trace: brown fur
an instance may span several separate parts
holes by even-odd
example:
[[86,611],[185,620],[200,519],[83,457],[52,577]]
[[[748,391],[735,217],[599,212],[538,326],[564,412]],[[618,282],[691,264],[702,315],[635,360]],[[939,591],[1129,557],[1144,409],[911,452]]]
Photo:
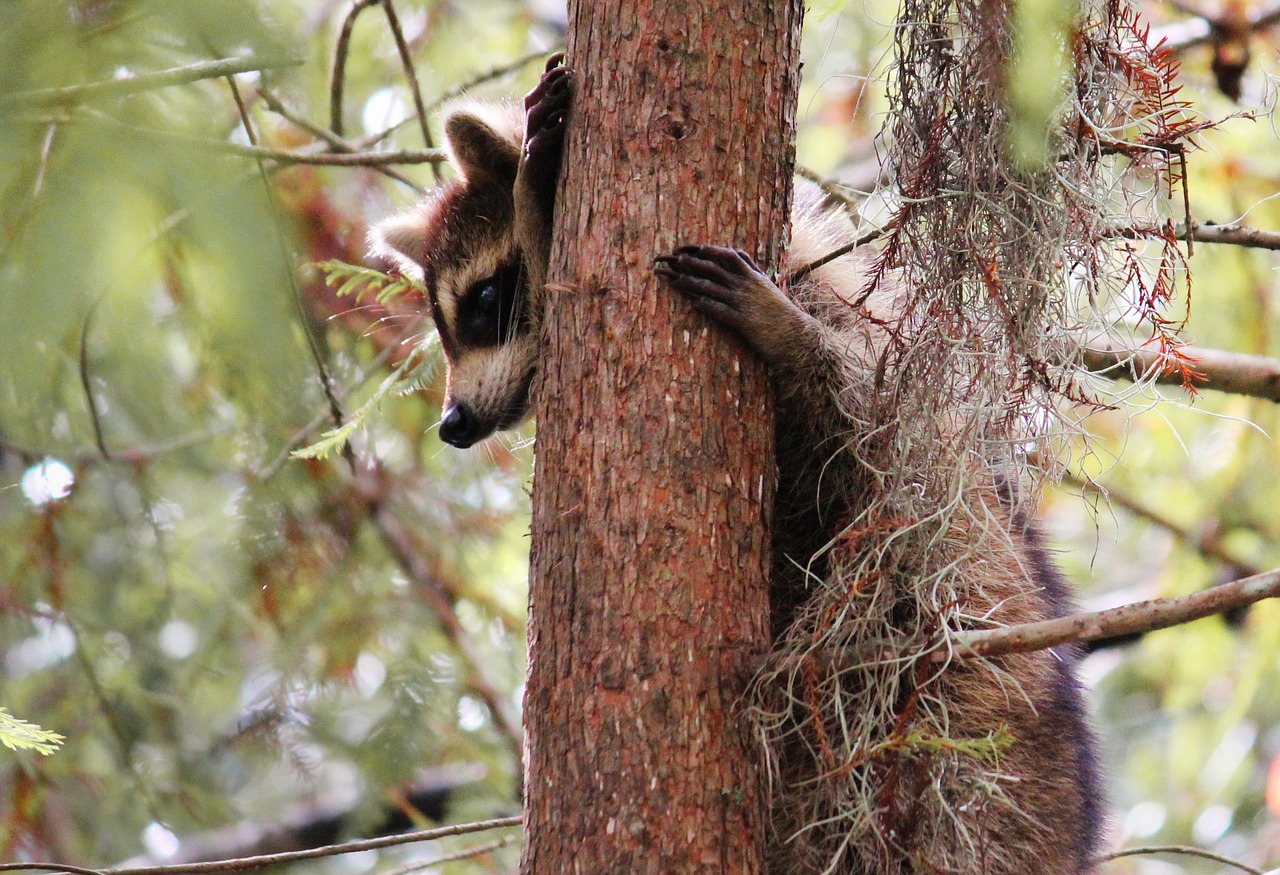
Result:
[[[877,481],[862,462],[877,437],[862,430],[881,390],[876,370],[886,341],[883,326],[899,318],[892,291],[863,296],[864,272],[856,255],[834,261],[783,291],[740,254],[717,247],[693,247],[659,259],[658,272],[705,313],[742,334],[771,366],[776,391],[779,474],[772,587],[772,623],[779,656],[801,666],[762,690],[764,707],[786,715],[773,729],[778,779],[771,873],[1037,873],[1072,875],[1088,872],[1096,849],[1100,806],[1094,755],[1068,649],[989,660],[948,661],[943,650],[923,650],[922,628],[935,643],[962,625],[1005,626],[1061,615],[1070,609],[1067,590],[994,476],[976,473],[992,485],[966,492],[963,506],[928,545],[928,560],[907,553],[883,564],[884,574],[865,575],[868,544],[893,546],[894,519],[878,519],[872,510]],[[461,178],[374,234],[374,250],[426,281],[449,365],[448,405],[464,405],[477,421],[461,446],[513,424],[529,411],[528,387],[536,360],[538,298],[549,245],[550,203],[536,199],[516,113],[472,108],[453,115],[445,127]],[[464,296],[513,259],[524,265],[520,319],[498,346],[469,347],[458,316]],[[801,191],[793,217],[793,241],[783,274],[789,274],[849,239],[842,220],[823,209],[815,192]],[[833,653],[819,645],[838,636],[841,610],[868,623],[882,653]],[[958,568],[943,604],[922,591],[914,566]],[[887,716],[805,700],[806,690],[877,703]],[[872,745],[840,754],[831,740],[850,725]],[[530,95],[530,119],[545,89]]]

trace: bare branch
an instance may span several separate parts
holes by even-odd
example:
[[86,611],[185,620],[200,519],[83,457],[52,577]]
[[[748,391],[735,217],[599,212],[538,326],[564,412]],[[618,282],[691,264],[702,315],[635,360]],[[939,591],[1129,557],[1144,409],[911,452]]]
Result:
[[12,94],[0,99],[0,105],[18,105],[34,107],[52,107],[108,97],[118,97],[145,91],[248,72],[279,67],[297,66],[302,63],[302,59],[271,59],[249,56],[200,62],[153,73],[145,73],[125,78]]
[[[1250,228],[1237,224],[1218,224],[1211,222],[1199,222],[1191,221],[1189,231],[1187,222],[1178,223],[1172,232],[1175,237],[1201,242],[1235,245],[1253,248],[1280,250],[1280,232]],[[1129,226],[1113,229],[1112,234],[1126,239],[1145,240],[1163,237],[1166,230],[1150,226]]]
[[[414,63],[393,5],[392,0],[380,0],[382,5],[400,57],[406,78],[411,92],[425,147],[433,149],[434,143],[431,134]],[[432,164],[433,177],[438,185],[441,180],[439,164]]]
[[353,834],[358,824],[360,833],[369,838],[400,834],[414,825],[405,812],[412,811],[433,823],[443,820],[449,805],[456,801],[457,792],[482,780],[488,771],[482,764],[472,763],[431,769],[419,779],[392,789],[395,804],[379,806],[364,798],[354,803],[338,794],[322,794],[304,806],[289,810],[277,822],[265,823],[255,820],[241,820],[210,830],[182,836],[176,854],[162,861],[149,855],[141,855],[121,862],[115,868],[125,870],[161,865],[189,864],[304,850],[336,842],[343,836]]
[[[1201,13],[1190,18],[1152,30],[1151,39],[1152,44],[1160,44],[1165,48],[1178,51],[1209,42],[1214,38],[1216,29],[1221,25]],[[1274,4],[1269,8],[1248,16],[1243,28],[1248,32],[1257,32],[1280,22],[1280,4]]]
[[1241,862],[1203,849],[1186,846],[1168,845],[1166,846],[1149,846],[1124,849],[1106,854],[1098,858],[1096,862],[1101,863],[1125,857],[1142,855],[1165,854],[1178,854],[1198,857],[1214,861],[1254,875],[1267,875],[1264,871]]
[[[1280,402],[1280,359],[1217,350],[1187,345],[1178,348],[1178,356],[1189,359],[1199,382],[1196,388],[1215,390]],[[1083,354],[1084,365],[1090,370],[1114,378],[1135,380],[1152,379],[1159,383],[1182,385],[1183,379],[1178,360],[1169,354],[1153,348],[1129,347],[1105,338],[1098,338],[1090,341]]]
[[91,305],[82,322],[79,343],[79,374],[93,428],[95,444],[102,458],[110,461],[110,455],[105,445],[104,436],[99,408],[92,387],[89,373],[87,344],[93,318],[102,297],[98,297]]
[[470,858],[492,852],[508,845],[515,841],[515,836],[508,835],[493,841],[459,850],[451,853],[425,860],[414,861],[379,874],[381,875],[405,875],[445,863]]
[[[508,63],[495,67],[464,82],[452,86],[425,107],[428,114],[449,101],[464,95],[477,86],[507,75],[532,62],[544,62],[550,51],[538,50],[522,56]],[[370,135],[361,140],[359,145],[364,148],[370,148],[388,137],[410,120],[405,119],[381,131]],[[563,50],[563,46],[549,50],[552,51]]]
[[335,57],[330,86],[330,129],[338,136],[342,136],[344,132],[342,115],[343,93],[345,82],[345,66],[353,27],[356,19],[363,10],[380,1],[378,0],[357,0],[344,20],[335,49]]
[[521,56],[507,63],[492,68],[475,76],[469,80],[450,87],[425,107],[428,113],[448,102],[463,95],[478,86],[510,74],[533,62],[544,62],[549,55],[557,51],[563,51],[564,47],[563,44],[544,50],[536,50]]
[[852,216],[856,217],[862,204],[862,198],[850,195],[847,186],[832,177],[825,176],[805,166],[797,164],[795,168],[795,174],[817,186],[829,200],[836,202]]
[[282,150],[253,145],[246,145],[185,134],[177,131],[149,128],[125,123],[107,114],[81,108],[81,113],[88,115],[98,122],[141,135],[166,139],[256,160],[266,160],[286,165],[293,164],[336,166],[360,166],[373,167],[402,164],[416,164],[447,161],[447,154],[441,149],[359,152],[340,154],[316,151]]
[[[359,150],[356,145],[335,134],[331,131],[299,115],[291,110],[269,90],[264,88],[258,92],[270,110],[294,125],[322,140],[335,152],[346,154],[355,154]],[[378,165],[370,165],[374,170],[409,187],[421,195],[424,190],[398,171],[388,166]]]
[[1228,244],[1273,250],[1280,250],[1280,232],[1250,228],[1237,224],[1221,224],[1193,222],[1190,229],[1194,240],[1203,242]]
[[[284,263],[289,266],[287,273],[300,328],[306,338],[335,427],[341,426],[344,416],[341,404],[335,392],[334,382],[325,359],[324,351],[309,322],[296,272],[292,268],[290,250],[280,223],[282,214],[276,193],[262,158],[255,160],[259,177],[271,208],[272,224]],[[233,77],[227,76],[227,81],[240,115],[241,121],[252,147],[257,147],[258,140],[247,106],[243,100]],[[348,444],[343,449],[343,456],[353,469],[355,464],[354,456]]]
[[209,873],[244,871],[300,861],[360,852],[478,832],[521,825],[521,817],[513,816],[412,832],[399,835],[347,842],[306,850],[210,862],[131,868],[112,868],[99,870],[53,863],[0,863],[0,872],[19,871],[67,872],[76,875],[205,875]]
[[433,163],[447,161],[447,154],[441,149],[407,150],[380,152],[355,152],[342,154],[292,151],[200,140],[205,145],[241,156],[272,161],[282,164],[293,164],[335,166],[358,166],[375,167],[391,165]]
[[[1245,607],[1263,599],[1280,597],[1280,570],[1272,570],[1181,597],[1148,600],[1104,611],[1077,614],[1062,618],[997,629],[961,632],[954,636],[955,654],[961,657],[988,656],[1037,651],[1068,643],[1080,643],[1147,632],[1187,623],[1191,621]],[[946,658],[947,654],[940,653],[938,658]]]

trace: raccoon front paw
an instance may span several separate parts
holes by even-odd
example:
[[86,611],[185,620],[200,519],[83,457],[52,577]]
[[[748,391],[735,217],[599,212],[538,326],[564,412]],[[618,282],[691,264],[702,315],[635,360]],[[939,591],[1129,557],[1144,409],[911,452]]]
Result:
[[524,161],[535,177],[554,181],[559,169],[566,121],[572,95],[572,70],[563,65],[563,53],[555,53],[549,59],[540,83],[525,97],[526,131],[524,143]]
[[767,361],[778,364],[786,353],[787,339],[810,318],[791,302],[744,251],[716,246],[685,246],[656,259],[655,273],[689,299],[697,310],[738,332]]

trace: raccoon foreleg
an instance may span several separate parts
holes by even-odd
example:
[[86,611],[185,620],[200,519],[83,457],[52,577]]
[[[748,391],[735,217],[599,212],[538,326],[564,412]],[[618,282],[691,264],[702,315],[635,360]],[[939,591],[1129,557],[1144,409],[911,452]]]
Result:
[[824,326],[787,297],[771,279],[741,250],[715,246],[685,246],[675,250],[673,254],[657,258],[656,273],[689,299],[697,310],[738,332],[769,365],[793,371],[810,371],[826,359],[827,340]]
[[565,125],[570,104],[572,74],[569,68],[562,66],[563,55],[559,53],[550,56],[541,82],[525,97],[526,129],[515,184],[515,228],[529,280],[529,287],[535,295],[540,292],[545,280],[550,249],[554,202],[562,155]]

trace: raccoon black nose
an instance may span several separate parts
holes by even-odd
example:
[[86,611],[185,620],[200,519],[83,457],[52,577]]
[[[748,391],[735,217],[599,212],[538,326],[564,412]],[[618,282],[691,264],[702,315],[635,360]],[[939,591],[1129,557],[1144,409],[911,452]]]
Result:
[[440,438],[446,443],[459,448],[467,448],[476,442],[478,436],[476,419],[464,404],[455,404],[448,407],[444,412],[441,419],[439,431]]

